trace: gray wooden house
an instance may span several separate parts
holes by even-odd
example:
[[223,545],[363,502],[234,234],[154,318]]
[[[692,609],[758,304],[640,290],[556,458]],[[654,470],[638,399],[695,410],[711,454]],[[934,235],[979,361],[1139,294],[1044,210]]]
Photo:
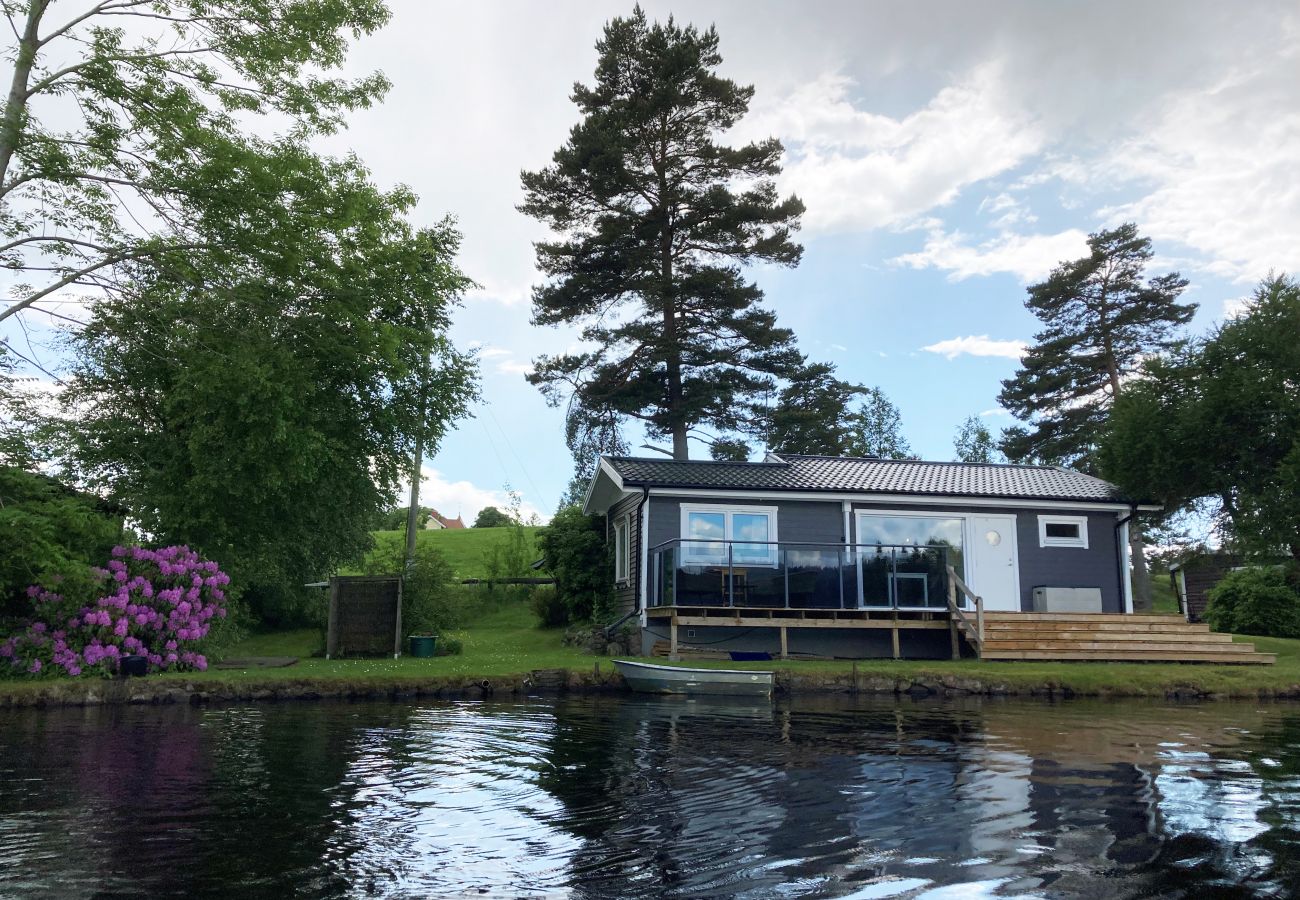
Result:
[[[987,658],[1076,658],[1035,655],[1021,644],[1043,635],[1011,631],[1026,625],[1040,630],[1053,616],[1140,623],[1132,614],[1128,524],[1141,505],[1101,479],[1055,467],[769,454],[761,463],[603,457],[586,495],[585,510],[605,517],[615,556],[615,590],[623,613],[641,627],[643,651],[768,651],[775,655],[943,657],[977,653]],[[1197,651],[1234,653],[1209,635]],[[1105,658],[1133,659],[1121,648]],[[1064,632],[1064,618],[1050,627]]]

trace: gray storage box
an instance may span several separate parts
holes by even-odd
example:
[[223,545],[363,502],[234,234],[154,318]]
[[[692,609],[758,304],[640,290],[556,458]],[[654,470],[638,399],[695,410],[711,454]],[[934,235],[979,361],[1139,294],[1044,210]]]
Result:
[[1032,594],[1034,612],[1053,612],[1098,613],[1103,612],[1101,589],[1096,587],[1078,588],[1071,588],[1038,586],[1033,588]]

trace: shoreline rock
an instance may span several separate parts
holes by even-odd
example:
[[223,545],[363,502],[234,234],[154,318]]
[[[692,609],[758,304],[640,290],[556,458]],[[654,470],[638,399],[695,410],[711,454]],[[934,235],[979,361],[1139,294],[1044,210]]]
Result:
[[[366,682],[350,682],[343,679],[275,679],[222,682],[137,679],[68,681],[9,689],[0,681],[0,709],[78,707],[108,705],[154,705],[336,700],[395,700],[515,698],[567,694],[629,693],[624,680],[610,668],[593,667],[589,670],[538,670],[525,674],[479,678],[454,676],[426,679],[399,678]],[[1054,681],[1014,686],[999,678],[985,679],[964,674],[900,675],[845,673],[806,673],[778,670],[774,687],[778,696],[824,695],[829,694],[928,697],[1021,697],[1054,700],[1081,697],[1163,699],[1172,701],[1243,700],[1300,700],[1300,685],[1266,687],[1247,693],[1229,695],[1183,684],[1155,694],[1105,689],[1078,691]]]

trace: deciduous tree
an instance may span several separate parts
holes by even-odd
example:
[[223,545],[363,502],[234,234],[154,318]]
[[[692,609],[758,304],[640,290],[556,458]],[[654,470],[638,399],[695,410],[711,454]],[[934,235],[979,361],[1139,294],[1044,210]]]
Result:
[[914,458],[909,444],[902,433],[900,411],[878,386],[864,390],[865,396],[858,409],[852,416],[852,442],[849,449],[852,456],[872,456],[884,459],[905,459]]
[[[389,16],[381,0],[106,0],[71,6],[46,0],[4,0],[12,30],[10,79],[0,119],[0,264],[15,286],[0,320],[38,303],[84,294],[120,297],[127,285],[158,270],[180,267],[203,255],[211,268],[285,274],[298,264],[297,197],[316,173],[304,160],[307,138],[336,129],[344,113],[373,103],[388,86],[379,74],[350,81],[329,75],[343,64],[350,37],[374,32]],[[246,126],[255,117],[284,125],[281,138],[255,138]],[[346,216],[347,197],[338,194],[336,211]]]
[[1300,342],[1300,281],[1283,276],[1271,276],[1258,287],[1242,316],[1228,321],[1183,352],[1149,360],[1117,400],[1099,458],[1104,474],[1134,493],[1158,499],[1172,509],[1189,508],[1201,501],[1210,500],[1218,507],[1225,536],[1246,550],[1270,556],[1285,552],[1300,559]]
[[610,20],[597,47],[599,56],[593,85],[576,85],[572,97],[583,116],[548,167],[522,175],[526,196],[520,210],[550,226],[557,237],[537,244],[538,267],[549,279],[533,291],[533,323],[540,325],[577,324],[590,349],[537,358],[531,380],[556,404],[572,394],[584,411],[640,420],[652,437],[671,436],[675,458],[687,459],[690,427],[703,424],[723,433],[740,427],[750,399],[775,388],[775,379],[794,374],[802,363],[789,331],[777,326],[774,314],[761,306],[762,292],[742,271],[742,266],[765,263],[795,266],[802,250],[791,238],[804,207],[796,197],[780,198],[772,179],[780,172],[781,144],[774,138],[733,148],[718,141],[746,112],[754,91],[719,75],[718,33],[669,22],[651,24],[639,6],[629,17]]
[[76,458],[87,475],[159,541],[187,543],[226,565],[238,584],[253,586],[253,608],[271,617],[283,592],[357,559],[368,545],[370,524],[392,503],[418,433],[432,449],[476,393],[473,360],[457,352],[447,336],[452,311],[467,281],[453,263],[459,237],[450,225],[417,232],[404,219],[404,197],[379,192],[355,173],[323,195],[305,189],[300,203],[323,200],[326,206],[297,214],[315,230],[297,238],[306,254],[293,271],[278,277],[201,266],[159,272],[147,267],[122,295],[101,301],[74,340],[78,358],[66,398],[75,414]]
[[955,455],[959,461],[970,463],[991,463],[1000,461],[1001,455],[997,448],[996,442],[990,430],[978,416],[970,416],[960,426],[954,440]]

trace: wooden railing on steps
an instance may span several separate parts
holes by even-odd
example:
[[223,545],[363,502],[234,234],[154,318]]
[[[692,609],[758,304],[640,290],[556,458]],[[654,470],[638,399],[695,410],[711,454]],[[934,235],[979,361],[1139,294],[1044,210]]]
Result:
[[[950,564],[947,568],[948,580],[948,595],[947,600],[951,621],[961,628],[976,651],[977,656],[982,656],[984,640],[984,601],[970,589]],[[958,593],[973,602],[975,620],[972,624],[966,611],[958,603]],[[954,634],[953,654],[955,659],[959,655]]]

